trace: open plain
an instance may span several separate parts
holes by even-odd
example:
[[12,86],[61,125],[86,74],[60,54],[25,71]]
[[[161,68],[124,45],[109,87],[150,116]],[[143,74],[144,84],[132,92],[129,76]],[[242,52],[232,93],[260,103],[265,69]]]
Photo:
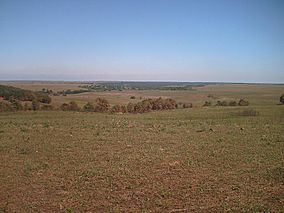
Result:
[[[201,87],[187,91],[132,90],[118,91],[95,92],[53,97],[51,103],[56,105],[73,100],[83,104],[98,97],[103,97],[109,100],[111,104],[129,102],[131,94],[140,97],[170,97],[176,100],[193,103],[193,108],[158,111],[140,114],[120,114],[56,111],[25,111],[0,113],[0,212],[224,212],[284,212],[284,107],[278,104],[281,93],[284,89],[284,85],[226,84],[218,84]],[[217,100],[246,98],[251,104],[245,107],[235,106],[217,106],[201,107],[210,94]],[[44,88],[51,89],[62,88],[67,85],[45,83]],[[253,109],[259,113],[255,116],[242,115],[244,109]],[[15,86],[38,90],[43,88],[32,85],[14,85]]]

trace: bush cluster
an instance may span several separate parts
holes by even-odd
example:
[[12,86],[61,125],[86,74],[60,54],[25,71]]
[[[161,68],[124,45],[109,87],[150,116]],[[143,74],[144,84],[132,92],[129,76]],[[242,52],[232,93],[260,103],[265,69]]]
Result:
[[142,101],[135,103],[130,102],[126,105],[115,105],[111,107],[110,106],[107,100],[102,98],[98,98],[97,97],[95,105],[89,102],[83,107],[83,111],[90,112],[101,112],[122,113],[143,113],[147,112],[160,110],[175,109],[180,107],[183,108],[191,108],[192,104],[185,103],[181,103],[177,104],[178,103],[174,100],[170,98],[162,99],[164,98],[150,99],[146,99]]
[[[122,113],[143,113],[153,111],[173,109],[180,108],[192,108],[192,103],[178,103],[174,100],[170,98],[163,99],[163,98],[150,99],[146,99],[135,103],[131,103],[131,102],[126,105],[115,105],[111,107],[109,103],[106,99],[102,98],[97,98],[94,104],[90,102],[86,103],[81,109],[75,101],[72,101],[68,103],[63,103],[59,108],[59,110],[66,111],[76,111],[95,112],[99,112]],[[44,104],[34,99],[31,103],[26,101],[23,106],[22,102],[16,99],[11,99],[11,97],[9,101],[4,100],[0,101],[0,112],[8,111],[27,110],[54,110],[53,106],[49,104]]]
[[29,90],[25,90],[18,88],[10,86],[0,85],[0,97],[3,97],[4,100],[17,99],[15,100],[24,101],[34,101],[34,100],[38,101],[42,103],[47,103],[47,104],[51,102],[51,99],[46,93],[42,92],[34,92]]
[[72,101],[68,103],[63,103],[60,107],[61,110],[64,111],[79,111],[81,110],[77,103],[74,101]]
[[13,111],[13,107],[12,107],[11,103],[10,103],[6,101],[0,101],[0,112],[6,112]]
[[249,104],[249,102],[243,99],[241,99],[240,101],[239,99],[238,105],[241,106],[248,106]]
[[50,104],[51,100],[51,98],[46,93],[42,92],[34,92],[29,90],[25,90],[18,88],[10,86],[0,85],[0,112],[9,111],[31,110],[37,110],[41,109],[52,108]]
[[52,110],[54,109],[52,105],[50,104],[43,104],[36,100],[34,100],[31,102],[23,102],[16,99],[10,99],[9,101],[5,100],[0,100],[0,112],[11,112],[20,111],[25,110],[23,111],[30,110],[35,110],[33,111],[40,110]]
[[191,103],[180,103],[182,104],[178,104],[178,108],[192,108],[193,106],[193,104]]
[[90,112],[107,112],[111,109],[110,106],[109,102],[106,99],[102,98],[98,98],[95,100],[95,104],[94,104],[90,102],[89,102],[85,105],[83,107],[83,111]]
[[205,101],[204,105],[202,106],[211,106],[212,105],[211,101]]
[[[218,102],[214,105],[216,106],[248,106],[249,104],[249,102],[244,99],[240,99],[239,102],[233,101],[234,100],[230,101],[216,101]],[[204,101],[206,102],[202,105],[205,106],[210,106],[212,105],[211,101]]]
[[[85,111],[91,112],[89,111],[98,112],[102,112],[123,113],[127,113],[125,112],[132,113],[143,113],[158,110],[174,109],[178,107],[178,105],[175,100],[169,98],[165,99],[160,98],[154,99],[146,99],[142,101],[135,103],[131,103],[131,102],[125,106],[126,105],[115,105],[111,107],[110,106],[106,99],[101,98],[97,98],[99,99],[96,99],[96,104],[94,105],[88,102],[83,108],[84,112]],[[191,106],[184,105],[184,109]]]

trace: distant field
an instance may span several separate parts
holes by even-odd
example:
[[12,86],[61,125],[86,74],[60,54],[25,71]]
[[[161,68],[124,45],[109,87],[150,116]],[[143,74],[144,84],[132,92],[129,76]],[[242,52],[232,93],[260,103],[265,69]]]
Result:
[[[247,84],[216,84],[212,85],[208,85],[201,87],[193,87],[193,90],[182,90],[178,91],[162,90],[132,90],[114,91],[94,92],[90,92],[64,96],[53,96],[52,99],[54,105],[59,106],[60,104],[74,100],[78,102],[78,104],[82,105],[89,101],[94,102],[97,97],[103,97],[110,101],[111,104],[126,104],[131,101],[139,101],[139,98],[146,98],[169,97],[175,99],[176,101],[192,103],[196,106],[201,106],[205,101],[209,100],[215,103],[217,100],[230,99],[237,99],[244,98],[248,100],[251,105],[274,105],[279,102],[279,98],[284,92],[284,85]],[[77,82],[0,82],[0,84],[9,85],[25,89],[35,90],[50,89],[56,91],[69,90],[75,90],[82,89],[78,86],[87,85]],[[216,97],[216,99],[208,98],[209,93]],[[130,100],[130,96],[135,96],[136,100]]]
[[[0,113],[0,212],[166,212],[284,212],[284,105],[278,105],[280,95],[284,92],[284,85],[222,84],[205,86],[186,91],[144,90],[134,90],[94,92],[63,96],[52,96],[52,103],[58,106],[64,102],[75,100],[82,105],[99,97],[104,97],[112,104],[129,102],[151,97],[170,97],[178,101],[194,103],[194,108],[169,110],[139,114],[120,114],[50,111],[25,111]],[[6,84],[27,89],[39,90],[43,88],[55,90],[78,89],[79,83],[45,82],[24,83],[20,82],[11,82]],[[204,101],[230,100],[244,98],[251,102],[249,107],[215,107],[201,107]],[[257,113],[246,116],[250,109]],[[134,95],[136,99],[129,99]]]

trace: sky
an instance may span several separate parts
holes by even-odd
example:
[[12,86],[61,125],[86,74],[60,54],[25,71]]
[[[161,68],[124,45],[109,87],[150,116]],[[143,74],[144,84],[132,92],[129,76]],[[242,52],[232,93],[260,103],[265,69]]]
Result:
[[103,80],[165,81],[189,81],[273,83],[284,83],[284,0],[278,0],[131,0],[12,0],[0,0],[0,80],[88,80],[92,81]]

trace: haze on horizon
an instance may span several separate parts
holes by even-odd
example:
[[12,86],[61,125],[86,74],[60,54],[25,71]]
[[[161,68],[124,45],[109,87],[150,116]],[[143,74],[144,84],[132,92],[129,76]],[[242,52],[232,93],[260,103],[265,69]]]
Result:
[[175,1],[167,0],[143,0],[139,1],[123,0],[82,0],[59,0],[40,1],[34,0],[0,0],[0,80],[118,80],[188,81],[247,82],[284,83],[284,0],[237,0],[202,0],[198,1],[182,0]]

